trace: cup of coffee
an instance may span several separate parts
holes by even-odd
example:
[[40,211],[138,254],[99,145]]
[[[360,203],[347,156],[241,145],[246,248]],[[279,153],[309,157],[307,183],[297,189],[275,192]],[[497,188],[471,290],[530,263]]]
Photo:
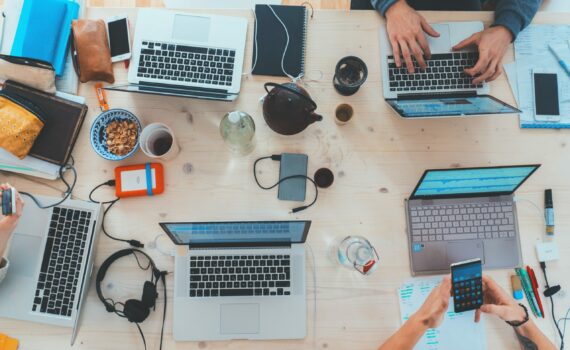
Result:
[[336,107],[335,114],[335,120],[338,125],[344,125],[348,123],[348,122],[352,120],[354,113],[353,107],[348,104],[341,104]]
[[144,154],[152,158],[158,158],[166,160],[174,158],[179,153],[180,149],[177,143],[172,129],[165,124],[156,122],[148,125],[142,130],[140,138],[140,146]]

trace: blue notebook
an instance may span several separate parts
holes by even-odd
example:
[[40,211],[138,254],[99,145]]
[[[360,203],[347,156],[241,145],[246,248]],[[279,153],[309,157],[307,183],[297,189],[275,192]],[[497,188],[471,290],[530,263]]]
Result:
[[61,75],[64,68],[71,30],[71,22],[78,17],[79,9],[79,4],[72,0],[25,0],[22,9],[12,48],[11,55],[23,57],[33,58],[49,62],[53,65],[57,75]]

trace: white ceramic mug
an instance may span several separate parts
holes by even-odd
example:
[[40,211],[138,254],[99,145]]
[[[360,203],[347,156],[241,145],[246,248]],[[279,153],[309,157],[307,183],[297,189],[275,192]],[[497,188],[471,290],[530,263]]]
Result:
[[142,131],[140,138],[140,146],[144,154],[152,158],[162,159],[166,160],[174,158],[178,154],[180,150],[174,134],[171,128],[164,124],[159,122],[155,123],[152,123],[146,126]]

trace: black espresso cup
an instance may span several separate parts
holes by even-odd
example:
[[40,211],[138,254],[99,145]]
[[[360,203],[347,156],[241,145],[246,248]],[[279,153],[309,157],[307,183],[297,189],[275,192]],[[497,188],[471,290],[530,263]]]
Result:
[[348,56],[343,58],[337,63],[333,80],[333,84],[335,88],[341,95],[348,96],[352,95],[357,92],[362,84],[366,81],[368,73],[366,64],[360,58],[353,56]]

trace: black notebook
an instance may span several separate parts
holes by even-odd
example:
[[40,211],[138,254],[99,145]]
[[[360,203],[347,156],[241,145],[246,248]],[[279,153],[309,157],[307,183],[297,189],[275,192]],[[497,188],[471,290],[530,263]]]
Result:
[[45,123],[44,127],[35,142],[29,154],[29,155],[54,164],[63,165],[67,163],[70,157],[88,109],[86,105],[81,104],[64,99],[57,96],[40,91],[12,81],[6,81],[3,91],[7,94],[28,101],[34,105],[41,111],[40,115]]
[[[289,44],[286,51],[283,66],[288,75],[296,77],[304,73],[305,50],[306,44],[307,10],[305,6],[293,6],[271,5],[272,6],[260,4],[255,6],[257,43],[254,42],[253,55],[252,60],[253,74],[259,75],[286,76],[282,68],[281,63],[287,40],[286,32],[283,26],[275,15],[276,14],[281,20],[286,27],[289,34]],[[275,14],[271,10],[275,10]]]

